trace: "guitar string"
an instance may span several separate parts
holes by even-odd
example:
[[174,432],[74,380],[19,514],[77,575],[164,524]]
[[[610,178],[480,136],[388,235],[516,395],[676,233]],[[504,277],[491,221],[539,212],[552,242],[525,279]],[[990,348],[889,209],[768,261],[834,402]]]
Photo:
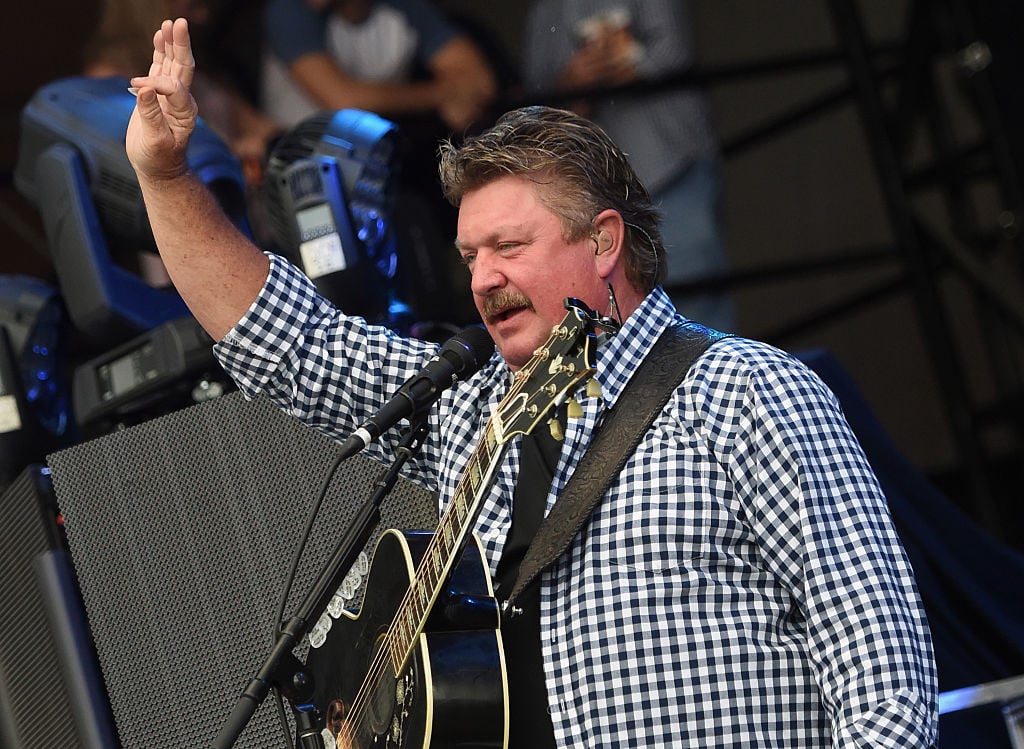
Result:
[[[494,424],[496,418],[492,417],[485,426],[481,441],[456,489],[453,499],[438,525],[439,529],[451,524],[449,519],[456,516],[459,498],[475,494],[466,488],[471,482],[471,467],[478,462],[477,458],[482,450],[491,449],[490,444],[501,449],[491,456],[492,468],[480,475],[485,475],[493,470],[493,464],[497,462],[504,453],[504,445],[508,441],[497,439]],[[509,391],[499,404],[495,413],[499,413],[504,409],[516,398],[525,387],[535,369],[539,367],[542,359],[538,357],[535,361],[531,360],[523,369],[524,375],[516,376]],[[492,482],[486,481],[487,486],[482,485],[478,488],[473,503],[466,503],[466,516],[463,520],[458,536],[464,539],[469,523],[474,519],[484,491]],[[414,577],[415,581],[420,582],[424,576],[420,572],[429,571],[428,562],[442,542],[442,537],[436,533],[429,543]],[[404,613],[415,605],[412,586],[406,592],[396,612],[390,632],[394,630],[394,622],[398,621]],[[434,584],[438,585],[443,581],[442,577]],[[456,544],[452,549],[456,548],[462,544]],[[408,654],[403,652],[403,660]]]

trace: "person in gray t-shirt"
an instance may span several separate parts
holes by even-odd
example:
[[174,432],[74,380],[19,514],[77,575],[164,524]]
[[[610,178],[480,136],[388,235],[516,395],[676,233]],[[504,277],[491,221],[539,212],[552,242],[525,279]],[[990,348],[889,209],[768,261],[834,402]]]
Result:
[[[571,108],[597,122],[626,154],[663,214],[662,229],[668,255],[667,289],[672,293],[672,285],[724,271],[728,265],[720,209],[720,157],[706,98],[698,89],[678,87],[649,92],[620,92],[573,103]],[[535,0],[528,15],[525,31],[523,79],[530,93],[612,86],[679,73],[693,64],[694,50],[685,3],[680,0]],[[670,295],[683,315],[720,330],[732,330],[735,322],[732,302],[726,294]]]

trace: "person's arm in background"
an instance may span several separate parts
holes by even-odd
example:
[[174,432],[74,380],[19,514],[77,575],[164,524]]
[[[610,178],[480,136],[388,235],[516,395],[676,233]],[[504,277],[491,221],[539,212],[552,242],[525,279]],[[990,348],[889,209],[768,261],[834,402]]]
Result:
[[197,320],[215,340],[219,340],[246,312],[264,285],[269,267],[268,258],[235,227],[200,180],[188,170],[186,151],[199,111],[190,91],[195,68],[186,20],[165,21],[154,37],[154,58],[149,74],[131,79],[139,93],[126,133],[126,151],[137,175],[156,243],[171,279]]
[[319,107],[326,109],[358,108],[389,116],[435,111],[452,129],[461,129],[481,115],[495,95],[496,86],[495,77],[485,57],[469,38],[456,32],[434,8],[417,0],[404,0],[401,5],[420,34],[421,57],[434,77],[425,81],[383,82],[362,80],[343,69],[325,47],[325,16],[301,0],[271,0],[265,9],[264,26],[271,51],[284,62],[293,80]]
[[232,85],[218,78],[200,75],[197,71],[190,91],[196,100],[202,103],[203,118],[215,133],[224,140],[232,152],[241,161],[247,184],[258,184],[270,142],[284,131],[282,127],[252,104]]
[[[539,0],[531,9],[527,24],[527,52],[525,58],[525,78],[532,91],[585,89],[593,87],[623,85],[642,78],[655,78],[660,75],[681,70],[692,61],[692,38],[685,6],[678,0],[649,0],[640,8],[626,2],[616,11],[578,18],[559,15],[561,7]],[[573,107],[585,114],[587,107],[581,102]]]
[[429,66],[434,74],[434,80],[438,88],[438,102],[435,108],[440,117],[454,130],[461,130],[482,117],[497,94],[497,81],[489,63],[476,45],[467,37],[461,35],[452,39],[429,59]]
[[681,72],[694,63],[695,54],[692,28],[686,3],[679,0],[645,0],[642,13],[635,13],[631,19],[629,30],[631,38],[637,46],[632,68],[634,79],[653,79],[669,74]]
[[[526,25],[524,64],[524,80],[529,90],[534,94],[592,88],[628,82],[636,77],[636,63],[633,52],[636,48],[630,27],[612,28],[601,16],[574,17],[569,6],[545,0],[535,0],[529,12]],[[584,116],[590,116],[590,102],[582,99],[564,105]]]

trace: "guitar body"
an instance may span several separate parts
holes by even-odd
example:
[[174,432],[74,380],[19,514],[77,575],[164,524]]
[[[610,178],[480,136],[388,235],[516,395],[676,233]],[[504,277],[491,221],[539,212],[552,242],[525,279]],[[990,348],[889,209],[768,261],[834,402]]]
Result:
[[310,649],[306,665],[315,680],[315,704],[327,728],[335,735],[345,726],[350,748],[387,747],[396,749],[483,748],[505,747],[507,743],[507,689],[499,626],[500,616],[478,542],[472,537],[443,587],[405,665],[396,676],[385,637],[406,595],[433,533],[389,530],[379,539],[367,577],[363,604],[357,615],[346,611],[334,622],[322,647]]

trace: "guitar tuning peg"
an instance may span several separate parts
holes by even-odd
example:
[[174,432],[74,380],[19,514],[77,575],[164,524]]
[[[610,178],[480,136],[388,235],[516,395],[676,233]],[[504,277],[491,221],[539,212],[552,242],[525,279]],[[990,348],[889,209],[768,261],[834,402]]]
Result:
[[571,397],[566,403],[566,414],[568,418],[581,418],[583,415],[583,410],[579,403]]
[[564,431],[561,422],[556,418],[549,419],[548,425],[551,437],[557,441],[562,441],[564,438]]
[[593,378],[589,378],[586,384],[586,393],[587,397],[591,397],[602,398],[602,390],[599,382]]

